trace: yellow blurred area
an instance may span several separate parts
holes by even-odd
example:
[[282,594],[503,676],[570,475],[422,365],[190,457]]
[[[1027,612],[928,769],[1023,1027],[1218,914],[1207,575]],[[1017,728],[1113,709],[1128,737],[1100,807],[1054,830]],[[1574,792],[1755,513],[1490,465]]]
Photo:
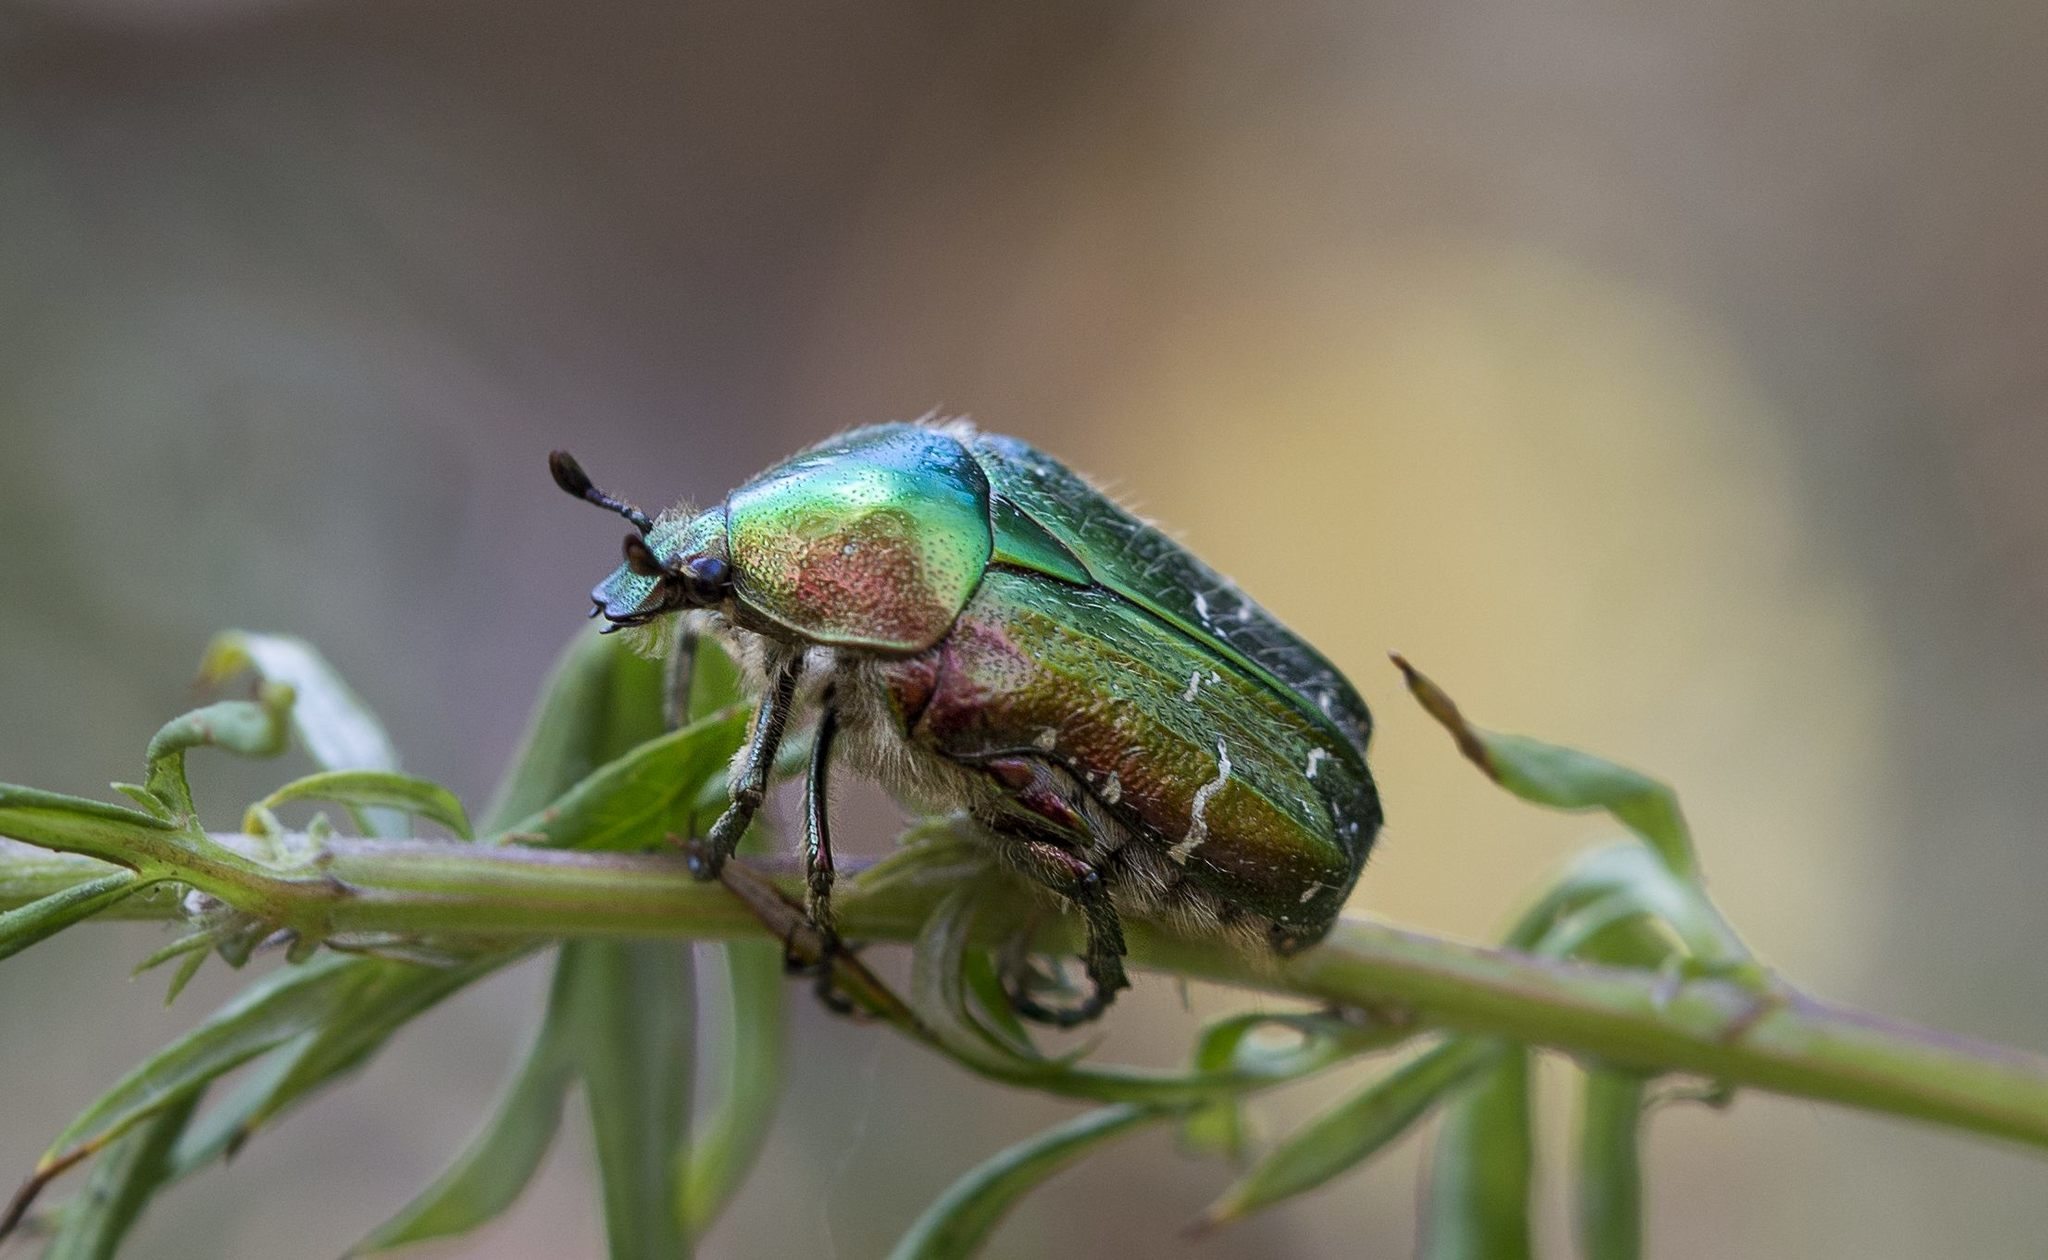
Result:
[[[748,473],[839,427],[944,408],[1037,443],[1116,490],[1322,647],[1368,699],[1390,823],[1353,908],[1426,931],[1489,940],[1565,855],[1612,834],[1602,818],[1537,813],[1486,784],[1403,694],[1384,654],[1398,648],[1450,690],[1475,721],[1605,753],[1679,786],[1716,896],[1766,960],[1821,995],[1973,1034],[2048,1048],[2048,971],[2043,971],[2048,673],[2043,341],[2048,332],[2047,10],[1579,4],[836,6],[238,1],[165,10],[107,0],[0,5],[0,711],[0,779],[83,793],[135,773],[151,730],[190,703],[189,671],[210,631],[235,624],[307,635],[381,712],[414,769],[482,799],[549,661],[617,553],[618,531],[547,484],[545,451],[569,446],[601,482],[646,504],[712,501]],[[2048,1226],[2039,1160],[2005,1148],[1764,1096],[1720,1112],[1674,1107],[1650,1122],[1651,1256],[2037,1256]],[[487,983],[414,1027],[365,1073],[152,1209],[134,1254],[177,1258],[337,1255],[437,1170],[480,1116],[538,1008],[531,970]],[[1074,1109],[975,1081],[792,995],[797,1030],[789,1092],[762,1168],[704,1249],[708,1256],[876,1256],[960,1170]],[[1228,1179],[1149,1134],[1027,1200],[987,1254],[1241,1257],[1409,1254],[1420,1141],[1314,1195],[1197,1243],[1177,1234]],[[160,933],[92,928],[0,964],[0,1177],[21,1166],[106,1082],[235,988],[217,967],[169,1012],[126,972]],[[589,1146],[573,1125],[528,1198],[497,1226],[436,1254],[514,1259],[597,1254]],[[1205,1017],[1254,999],[1150,979],[1115,1010],[1104,1054],[1172,1063]],[[1551,1064],[1542,1099],[1544,1254],[1570,1254],[1571,1072]],[[206,761],[195,786],[223,825],[288,770]],[[863,791],[838,827],[847,849],[881,852],[897,815]],[[1355,1082],[1347,1076],[1260,1105],[1270,1136]]]

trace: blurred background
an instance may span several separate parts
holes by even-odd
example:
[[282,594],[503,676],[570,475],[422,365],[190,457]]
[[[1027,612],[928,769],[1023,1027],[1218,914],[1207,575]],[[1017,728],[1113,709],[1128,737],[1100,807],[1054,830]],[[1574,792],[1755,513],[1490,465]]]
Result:
[[[0,779],[89,794],[135,773],[155,725],[189,704],[198,651],[216,627],[292,630],[318,642],[382,714],[416,770],[481,800],[620,531],[548,484],[544,452],[569,445],[603,483],[647,504],[713,500],[751,471],[841,426],[945,408],[1046,446],[1162,521],[1345,666],[1382,719],[1376,758],[1392,821],[1354,908],[1438,933],[1488,938],[1564,854],[1607,833],[1597,819],[1536,814],[1490,789],[1401,695],[1383,652],[1406,651],[1483,721],[1615,754],[1681,786],[1718,896],[1768,960],[1822,995],[1977,1035],[2048,1049],[2047,808],[2048,400],[2048,8],[2030,4],[1531,3],[872,5],[493,0],[9,0],[0,19]],[[1727,1113],[1667,1111],[1651,1124],[1650,1253],[1663,1257],[2037,1256],[2048,1222],[2040,1161],[2009,1148],[1752,1094]],[[402,1203],[474,1125],[535,1016],[538,972],[501,976],[422,1021],[370,1070],[155,1208],[134,1254],[170,1257],[333,1256]],[[875,1256],[958,1171],[1072,1109],[985,1085],[795,995],[795,1073],[764,1165],[706,1247],[713,1256]],[[1406,1255],[1422,1141],[1310,1197],[1194,1245],[1175,1235],[1226,1180],[1149,1133],[1024,1202],[990,1255]],[[161,934],[138,926],[85,930],[0,966],[0,1169],[18,1170],[103,1085],[234,988],[216,968],[171,1012],[126,970]],[[560,1258],[599,1247],[586,1144],[572,1125],[531,1195],[499,1225],[438,1255]],[[1151,981],[1117,1010],[1109,1051],[1163,1063],[1182,1053],[1201,1017],[1254,999]],[[1566,1073],[1547,1076],[1543,1226],[1554,1253],[1568,1242]],[[196,783],[223,823],[288,768],[204,761]],[[868,798],[841,843],[880,852],[894,816]],[[1343,1085],[1325,1081],[1263,1109],[1273,1133]]]

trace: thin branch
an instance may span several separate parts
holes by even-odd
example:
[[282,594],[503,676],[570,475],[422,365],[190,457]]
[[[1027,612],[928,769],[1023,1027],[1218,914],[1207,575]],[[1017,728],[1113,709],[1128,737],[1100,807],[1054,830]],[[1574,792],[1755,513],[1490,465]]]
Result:
[[[1696,1074],[1733,1084],[1933,1122],[2048,1148],[2048,1058],[1935,1033],[1822,1003],[1790,989],[1723,978],[1684,978],[1558,962],[1436,939],[1357,918],[1345,918],[1322,945],[1286,962],[1246,955],[1220,942],[1173,935],[1158,925],[1134,921],[1128,934],[1132,961],[1140,967],[1293,997],[1364,1007],[1405,1009],[1429,1025],[1500,1036],[1640,1069]],[[726,939],[760,934],[754,913],[722,885],[692,880],[679,857],[575,852],[430,841],[310,840],[294,837],[284,850],[314,854],[303,866],[248,873],[212,861],[193,881],[230,904],[319,938],[394,935],[451,944],[579,937]],[[944,879],[901,879],[871,889],[855,879],[836,899],[841,930],[852,940],[909,942],[953,883]],[[40,853],[25,859],[13,845],[0,854],[0,911],[106,872],[102,864]],[[134,907],[152,917],[177,917],[177,903],[162,896]],[[976,926],[991,942],[1017,925],[988,914]],[[151,852],[153,872],[175,881],[174,852]],[[1057,928],[1045,945],[1072,947]],[[219,836],[214,844],[236,850],[240,838]]]

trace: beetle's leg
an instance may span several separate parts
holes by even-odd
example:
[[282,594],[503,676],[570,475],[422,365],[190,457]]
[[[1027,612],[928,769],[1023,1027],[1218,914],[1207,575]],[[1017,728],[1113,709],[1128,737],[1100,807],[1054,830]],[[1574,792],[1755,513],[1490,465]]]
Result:
[[1121,962],[1125,950],[1121,925],[1100,872],[1083,854],[1093,850],[1094,828],[1072,799],[1052,765],[1039,757],[999,755],[978,764],[1006,790],[988,823],[1011,842],[1010,854],[1029,875],[1074,903],[1082,912],[1089,927],[1083,962],[1093,991],[1076,1007],[1050,1008],[1031,997],[1022,967],[1011,966],[1004,982],[1014,1007],[1021,1016],[1060,1027],[1071,1027],[1098,1017],[1129,982]]
[[700,633],[694,620],[688,614],[676,615],[675,643],[666,663],[664,681],[664,727],[670,731],[677,730],[690,720],[690,705]]
[[1048,1007],[1032,997],[1017,971],[1004,977],[1005,988],[1015,1011],[1024,1018],[1066,1029],[1098,1018],[1129,983],[1122,961],[1125,949],[1121,923],[1099,871],[1080,856],[1054,842],[1022,835],[1013,837],[1013,855],[1030,875],[1072,901],[1082,912],[1088,926],[1083,965],[1091,984],[1091,994],[1072,1007]]
[[765,798],[772,766],[792,709],[802,670],[803,655],[793,654],[776,668],[757,710],[747,744],[735,765],[730,786],[730,803],[703,839],[690,842],[687,859],[690,872],[700,880],[716,879]]
[[830,840],[828,786],[829,764],[839,724],[829,688],[821,702],[821,712],[814,736],[806,780],[804,803],[804,866],[806,877],[806,909],[811,921],[826,938],[829,946],[836,946],[837,937],[830,899],[836,873]]

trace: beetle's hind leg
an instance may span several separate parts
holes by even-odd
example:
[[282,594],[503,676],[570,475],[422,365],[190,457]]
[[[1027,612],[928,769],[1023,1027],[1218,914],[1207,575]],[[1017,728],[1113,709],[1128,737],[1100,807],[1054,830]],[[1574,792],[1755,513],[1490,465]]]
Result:
[[1125,950],[1122,928],[1101,869],[1087,856],[1101,847],[1093,843],[1095,828],[1070,796],[1062,777],[1045,761],[1033,757],[1009,756],[988,760],[982,767],[1006,789],[998,805],[983,821],[1003,839],[1007,855],[1025,873],[1071,902],[1083,914],[1088,929],[1083,961],[1092,992],[1074,1006],[1047,1006],[1032,995],[1032,978],[1019,957],[1005,968],[1004,985],[1013,1006],[1020,1016],[1058,1027],[1072,1027],[1099,1017],[1129,983],[1122,961]]
[[1092,990],[1079,1003],[1069,1006],[1050,1006],[1033,997],[1031,979],[1021,956],[1007,961],[1002,982],[1012,1007],[1021,1017],[1060,1028],[1070,1028],[1097,1019],[1130,983],[1123,964],[1125,945],[1120,918],[1112,903],[1101,872],[1076,853],[1056,842],[1019,835],[1007,836],[1013,860],[1031,876],[1068,899],[1082,912],[1088,929],[1082,962]]

